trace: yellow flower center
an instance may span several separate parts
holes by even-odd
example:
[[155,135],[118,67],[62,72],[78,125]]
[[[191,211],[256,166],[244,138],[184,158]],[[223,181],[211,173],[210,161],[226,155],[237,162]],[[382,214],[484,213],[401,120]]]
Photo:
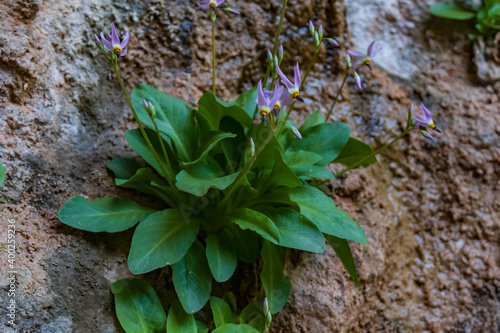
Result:
[[371,62],[372,61],[368,58],[367,58],[363,61],[363,65],[369,65]]
[[434,129],[436,127],[434,122],[432,120],[431,122],[428,126],[429,128]]
[[297,91],[294,91],[291,95],[292,99],[297,99],[299,96],[299,91],[295,90]]
[[217,6],[216,2],[215,1],[211,1],[210,3],[209,1],[209,7],[213,9]]
[[117,54],[121,52],[122,50],[120,46],[114,46],[112,50],[115,54]]
[[281,108],[280,104],[278,103],[277,102],[273,108],[274,111],[280,110]]
[[269,110],[265,109],[261,109],[259,112],[259,113],[261,116],[262,117],[267,117],[269,113]]

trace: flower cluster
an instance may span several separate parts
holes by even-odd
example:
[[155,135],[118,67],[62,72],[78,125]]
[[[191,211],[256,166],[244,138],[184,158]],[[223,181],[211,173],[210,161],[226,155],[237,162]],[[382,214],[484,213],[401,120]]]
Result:
[[277,64],[276,67],[276,71],[280,77],[282,84],[277,80],[273,91],[269,91],[265,90],[262,85],[262,79],[258,84],[257,91],[258,89],[258,95],[256,99],[256,102],[258,106],[258,113],[254,122],[254,123],[258,124],[262,118],[263,123],[267,124],[268,117],[272,114],[277,119],[283,108],[291,104],[296,100],[299,100],[303,102],[303,100],[300,96],[301,79],[299,67],[298,62],[294,69],[294,82],[291,82],[281,70]]

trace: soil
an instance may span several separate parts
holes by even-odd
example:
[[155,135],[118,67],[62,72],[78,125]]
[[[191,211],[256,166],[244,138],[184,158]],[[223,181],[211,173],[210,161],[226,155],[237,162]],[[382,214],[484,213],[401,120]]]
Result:
[[[380,164],[353,171],[330,183],[335,202],[344,209],[365,229],[369,245],[351,244],[360,274],[360,288],[354,285],[331,248],[321,255],[289,251],[286,273],[293,282],[289,301],[274,320],[271,332],[500,332],[500,83],[479,81],[472,59],[474,55],[473,43],[466,38],[474,26],[433,18],[427,12],[432,1],[417,0],[361,1],[314,0],[309,2],[290,0],[281,39],[285,49],[284,69],[290,73],[296,61],[305,69],[313,53],[306,26],[310,18],[316,24],[323,23],[326,36],[334,36],[362,53],[373,38],[385,48],[376,58],[373,72],[362,70],[363,92],[349,82],[331,118],[351,124],[353,135],[377,149],[404,130],[409,103],[423,103],[431,110],[442,134],[432,132],[435,141],[428,141],[415,131],[379,157]],[[121,332],[109,287],[115,280],[132,276],[126,263],[132,231],[115,234],[90,234],[66,226],[57,219],[57,211],[64,202],[77,194],[92,199],[108,196],[131,197],[148,206],[156,203],[131,191],[118,189],[104,165],[115,156],[135,157],[122,134],[135,125],[110,69],[95,47],[91,34],[108,30],[112,21],[121,32],[130,31],[129,52],[119,63],[129,91],[137,83],[148,83],[195,106],[198,99],[211,85],[210,50],[210,24],[207,13],[191,2],[153,0],[145,2],[78,0],[13,0],[0,2],[0,152],[8,176],[0,194],[8,202],[2,205],[0,245],[6,245],[8,221],[14,219],[17,230],[16,285],[17,327],[10,326],[4,311],[0,311],[1,332]],[[230,6],[243,12],[239,17],[220,11],[217,23],[217,96],[228,100],[256,84],[265,70],[267,48],[271,48],[281,1],[258,0],[250,2],[228,1]],[[342,79],[343,63],[338,50],[323,46],[304,92],[305,102],[291,116],[299,124],[307,113],[318,109],[325,115]],[[258,295],[252,267],[240,266],[237,276],[221,289],[232,287],[243,304]],[[174,295],[168,268],[145,275],[168,307]],[[0,296],[2,305],[9,301],[7,253],[3,247],[0,275]]]

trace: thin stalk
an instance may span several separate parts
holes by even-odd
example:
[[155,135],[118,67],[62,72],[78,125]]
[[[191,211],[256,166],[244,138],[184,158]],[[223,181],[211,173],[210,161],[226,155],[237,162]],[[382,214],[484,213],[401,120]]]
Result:
[[167,178],[168,173],[167,173],[156,152],[152,145],[150,140],[145,131],[132,103],[130,96],[127,91],[125,87],[117,66],[117,65],[113,66],[113,67],[117,76],[121,89],[125,96],[127,102],[132,112],[137,123],[141,133],[148,147],[148,148],[155,158],[158,164]]
[[216,61],[215,42],[215,23],[216,19],[215,14],[211,11],[212,31],[212,72],[213,79],[212,77],[213,90],[214,96],[216,92]]
[[[282,27],[287,4],[288,0],[283,0],[283,5],[281,11],[280,18],[278,26],[276,33],[273,47],[272,51],[272,55],[274,56],[278,47],[279,41],[279,39],[281,32]],[[271,70],[270,65],[268,65],[268,68],[264,77],[263,82],[264,86],[268,85],[267,84],[267,82]]]
[[[171,173],[171,175],[174,175],[174,172],[169,159],[164,143],[163,139],[160,134],[160,132],[157,126],[156,122],[153,117],[152,119],[155,129],[156,132],[165,158],[166,164],[167,162],[167,167]],[[175,188],[174,184],[168,175],[165,177],[171,187]]]
[[341,175],[348,171],[357,167],[363,163],[365,161],[374,156],[379,154],[391,146],[396,142],[402,138],[411,131],[411,127],[410,129],[407,129],[401,134],[393,140],[374,152],[368,156],[349,166],[345,169],[339,173],[335,174],[335,178],[336,178]]
[[349,71],[347,71],[345,76],[339,89],[334,100],[330,109],[326,117],[326,122],[328,122],[328,120],[337,102],[343,88],[349,75]]
[[235,190],[239,183],[244,177],[250,169],[257,158],[261,153],[270,141],[274,135],[275,131],[271,130],[269,134],[264,141],[260,146],[252,157],[248,161],[238,175],[234,182],[230,186],[227,191],[222,201],[218,205],[216,209],[217,210],[224,205],[224,204],[230,197],[233,191]]
[[[316,60],[320,48],[318,47],[315,51],[312,59],[307,68],[301,81],[301,84],[298,91],[302,91],[303,87],[308,76]],[[295,100],[290,106],[287,111],[285,119],[278,132],[278,137],[280,136],[285,126],[294,107],[295,103]]]

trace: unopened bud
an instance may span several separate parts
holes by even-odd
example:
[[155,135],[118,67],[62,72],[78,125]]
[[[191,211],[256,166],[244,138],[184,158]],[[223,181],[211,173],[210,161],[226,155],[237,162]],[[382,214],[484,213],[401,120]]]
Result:
[[231,8],[224,8],[224,10],[233,14],[239,15],[242,14],[238,11]]
[[143,106],[147,112],[150,118],[153,119],[156,117],[156,111],[154,106],[149,100],[149,102],[144,99],[143,100]]
[[297,128],[294,128],[296,127],[290,125],[290,126],[292,129],[293,134],[297,137],[297,138],[302,139],[302,137],[300,133]]
[[282,58],[283,60],[284,53],[283,49],[283,45],[281,44],[279,48],[278,55],[279,64],[281,64]]
[[428,139],[433,140],[433,138],[429,133],[424,130],[420,130],[420,132],[424,137]]
[[267,53],[267,55],[269,63],[271,63],[272,65],[273,60],[273,56],[270,50],[268,48]]
[[315,48],[316,47],[318,47],[320,42],[319,35],[317,31],[314,34],[313,40]]
[[323,29],[322,25],[320,25],[318,30],[319,40],[321,41],[323,37]]
[[355,82],[357,86],[360,90],[362,90],[361,79],[358,73],[355,70],[354,75]]
[[269,307],[267,297],[264,300],[263,312],[265,317],[265,332],[268,332],[271,324],[272,322],[272,316]]
[[346,57],[347,68],[349,69],[352,68],[352,63],[350,55],[347,54]]
[[315,30],[314,26],[311,20],[309,22],[309,31],[312,37],[313,35],[314,37]]
[[253,139],[254,138],[250,138],[250,147],[248,151],[248,156],[251,157],[255,154],[255,145]]
[[327,41],[335,47],[337,48],[341,46],[339,44],[335,39],[331,38],[326,38]]
[[414,111],[413,103],[412,103],[408,111],[407,128],[408,129],[412,128],[414,127],[416,123],[414,119],[413,118],[413,109]]

